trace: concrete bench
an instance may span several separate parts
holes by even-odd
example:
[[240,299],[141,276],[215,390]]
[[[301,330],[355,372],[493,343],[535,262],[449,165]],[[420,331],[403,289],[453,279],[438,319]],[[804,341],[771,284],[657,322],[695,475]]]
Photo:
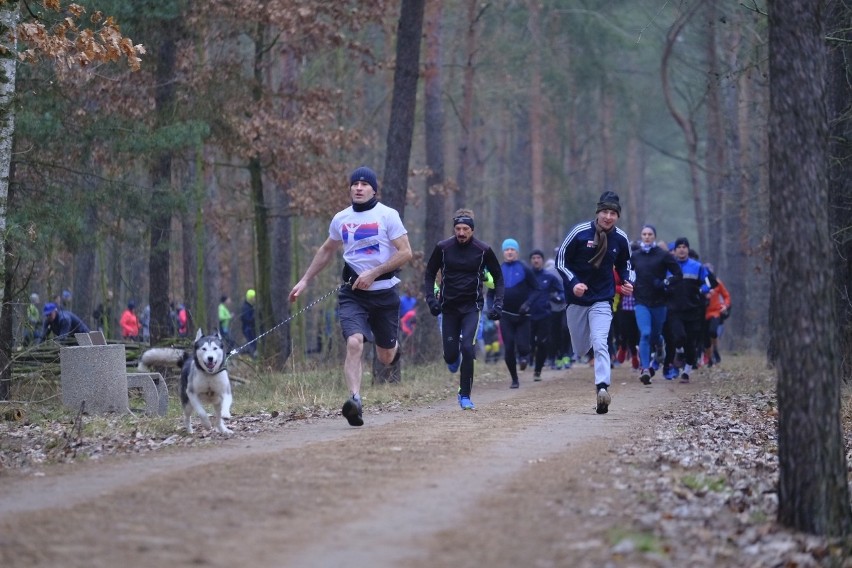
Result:
[[165,415],[168,409],[168,391],[164,378],[158,373],[128,373],[124,344],[107,344],[100,330],[85,334],[74,334],[79,346],[60,347],[61,394],[63,404],[77,411],[84,403],[86,412],[94,414],[111,413],[130,413],[128,388],[141,388],[146,405],[145,413]]

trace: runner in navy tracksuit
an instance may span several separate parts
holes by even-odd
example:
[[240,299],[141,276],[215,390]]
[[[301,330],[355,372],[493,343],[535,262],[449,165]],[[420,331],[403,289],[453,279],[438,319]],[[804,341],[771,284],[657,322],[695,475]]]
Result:
[[596,413],[601,414],[607,413],[611,398],[608,389],[611,381],[608,336],[612,319],[612,303],[615,293],[614,266],[622,280],[622,295],[632,295],[635,277],[630,264],[630,244],[626,234],[615,226],[621,211],[618,195],[606,190],[601,196],[596,208],[595,220],[581,223],[572,228],[558,251],[556,265],[563,277],[568,305],[566,316],[575,353],[581,356],[593,347],[595,358],[595,386],[597,394]]
[[518,367],[522,372],[527,367],[531,350],[530,319],[530,308],[537,300],[540,295],[538,282],[530,268],[519,260],[519,244],[514,238],[507,238],[502,244],[504,261],[501,266],[505,287],[505,298],[500,328],[504,346],[504,358],[512,380],[510,388],[519,388]]
[[551,301],[558,302],[564,302],[564,289],[561,277],[558,273],[544,268],[544,253],[538,249],[534,249],[529,255],[532,271],[538,282],[540,293],[535,302],[531,302],[530,312],[531,324],[531,336],[533,340],[535,349],[534,372],[534,381],[539,381],[544,364],[550,350],[553,313],[551,309]]
[[[427,263],[422,290],[431,313],[436,316],[442,314],[441,329],[444,359],[452,373],[461,369],[458,399],[462,409],[474,409],[470,399],[473,377],[476,341],[480,316],[484,303],[483,285],[484,269],[488,269],[494,280],[494,299],[487,315],[490,320],[500,320],[504,298],[504,284],[499,262],[494,252],[489,245],[473,237],[474,227],[473,211],[461,209],[456,212],[453,220],[455,236],[437,243]],[[435,281],[440,270],[441,280],[437,299],[435,293]]]

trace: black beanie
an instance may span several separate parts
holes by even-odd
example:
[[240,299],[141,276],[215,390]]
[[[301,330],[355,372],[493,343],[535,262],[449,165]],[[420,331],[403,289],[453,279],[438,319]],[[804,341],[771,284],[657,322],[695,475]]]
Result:
[[600,197],[599,201],[596,208],[596,213],[597,213],[603,210],[614,210],[620,217],[621,211],[621,207],[618,195],[611,191],[605,191]]
[[374,171],[368,167],[364,166],[361,166],[352,173],[350,177],[350,188],[357,181],[364,181],[369,184],[376,194],[378,190],[377,177]]
[[688,248],[690,247],[688,239],[685,237],[680,237],[675,240],[675,249],[679,246],[684,245]]
[[530,252],[529,257],[530,259],[531,257],[536,255],[541,256],[543,260],[545,257],[544,253],[539,249],[535,249]]

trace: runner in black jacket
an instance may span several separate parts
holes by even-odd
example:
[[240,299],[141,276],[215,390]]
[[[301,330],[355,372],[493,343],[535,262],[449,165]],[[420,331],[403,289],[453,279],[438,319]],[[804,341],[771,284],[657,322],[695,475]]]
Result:
[[640,249],[630,258],[636,277],[634,288],[636,321],[640,332],[639,348],[641,373],[640,380],[646,385],[650,384],[655,371],[651,365],[651,351],[653,346],[661,341],[661,336],[667,316],[667,291],[682,279],[682,272],[679,264],[669,252],[658,247],[656,243],[656,229],[651,225],[646,225],[642,228]]
[[[441,328],[444,359],[452,373],[461,369],[458,399],[462,409],[473,409],[475,405],[470,400],[473,378],[476,339],[482,309],[484,305],[483,282],[483,273],[486,268],[494,278],[494,300],[488,313],[489,319],[499,320],[502,312],[504,293],[504,283],[499,261],[489,245],[473,237],[474,227],[473,211],[466,209],[459,209],[453,219],[455,236],[437,243],[429,259],[424,276],[423,292],[431,313],[436,316],[442,313]],[[435,293],[435,281],[440,270],[441,280],[437,299]]]

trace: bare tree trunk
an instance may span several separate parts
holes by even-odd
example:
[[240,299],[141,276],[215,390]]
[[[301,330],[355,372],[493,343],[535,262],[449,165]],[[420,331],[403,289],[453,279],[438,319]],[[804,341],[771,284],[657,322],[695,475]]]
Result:
[[836,294],[839,307],[839,328],[841,336],[841,351],[844,355],[841,368],[844,379],[848,382],[852,376],[852,292],[852,232],[849,227],[852,216],[852,155],[852,122],[849,117],[852,106],[852,95],[848,87],[849,70],[848,65],[852,52],[849,47],[852,37],[846,25],[852,15],[849,8],[843,3],[833,3],[833,13],[828,21],[838,23],[838,29],[830,29],[828,35],[838,39],[830,43],[829,62],[829,116],[831,120],[831,167],[829,171],[829,193],[831,197],[830,220],[835,250],[836,281],[838,285]]
[[[151,199],[149,269],[150,338],[151,344],[156,344],[168,335],[171,239],[171,221],[172,215],[171,196],[173,192],[171,185],[172,158],[170,150],[161,150],[154,156],[151,168],[151,176],[153,189]],[[167,125],[171,117],[170,113],[175,101],[176,38],[179,37],[179,20],[175,18],[170,20],[162,20],[164,36],[158,51],[156,70],[155,104],[157,113],[158,126],[163,127]]]
[[394,79],[394,85],[386,149],[386,156],[381,194],[383,203],[397,210],[403,219],[408,185],[410,156],[412,145],[419,73],[420,50],[425,4],[425,0],[402,0],[402,4],[397,33],[397,44]]
[[462,86],[462,101],[460,117],[460,136],[458,154],[458,170],[456,178],[457,188],[457,193],[455,202],[457,207],[465,206],[467,202],[468,178],[471,169],[473,137],[472,127],[473,121],[475,62],[477,39],[476,25],[482,12],[477,12],[479,0],[467,0],[467,30],[465,38],[464,55],[464,68]]
[[[278,213],[271,219],[274,249],[272,256],[272,265],[270,298],[287,298],[293,283],[293,271],[292,258],[293,244],[292,217],[290,213],[290,195],[284,188],[279,188],[274,198],[274,208]],[[292,354],[292,344],[291,327],[285,324],[262,340],[264,344],[264,354],[270,351],[275,365],[282,368]],[[258,326],[258,334],[266,331],[290,316],[290,303],[286,301],[272,303],[268,311],[273,319],[268,323]]]
[[442,67],[443,63],[441,18],[443,14],[443,0],[436,0],[428,3],[425,24],[426,55],[424,69],[424,125],[426,160],[430,171],[426,181],[425,249],[428,253],[433,245],[446,236],[445,222],[446,196],[446,188],[444,184],[444,141],[443,80]]
[[726,179],[725,170],[725,128],[721,92],[720,94],[722,76],[717,45],[717,25],[718,13],[716,5],[711,2],[706,5],[707,13],[706,18],[707,24],[706,58],[708,63],[707,120],[706,174],[707,192],[707,222],[708,238],[706,249],[702,248],[701,253],[702,259],[712,261],[719,269],[721,252],[725,245],[725,233],[722,226],[724,217],[724,185],[722,181]]
[[5,38],[15,36],[11,32],[16,26],[18,19],[18,7],[16,2],[4,4],[0,11],[0,29],[3,33],[3,45],[10,49],[0,57],[0,115],[3,119],[0,123],[0,257],[3,263],[3,288],[0,292],[0,400],[8,400],[11,375],[12,325],[12,310],[9,303],[11,299],[11,278],[10,269],[12,262],[6,247],[7,205],[9,199],[13,140],[15,124],[15,118],[13,102],[16,86],[16,46],[14,41],[8,46]]
[[[409,166],[414,127],[419,71],[420,49],[425,6],[425,0],[402,0],[402,4],[397,33],[397,43],[396,62],[390,120],[386,148],[386,157],[382,190],[382,202],[398,211],[400,216],[404,218]],[[375,382],[396,382],[401,379],[399,360],[393,365],[385,366],[374,356],[373,377]]]
[[692,17],[705,2],[701,0],[688,8],[672,25],[668,30],[661,63],[662,89],[667,107],[684,134],[686,144],[696,223],[698,231],[698,250],[706,250],[707,234],[702,202],[701,189],[699,183],[698,160],[698,137],[693,120],[691,115],[684,115],[677,107],[675,103],[669,76],[669,61],[681,32]]
[[609,85],[603,84],[601,87],[601,117],[600,132],[601,150],[603,157],[603,182],[602,186],[603,190],[619,191],[619,180],[617,162],[617,152],[615,147],[613,131],[614,131],[614,103],[612,94],[609,89]]
[[94,234],[98,224],[96,207],[89,205],[84,212],[86,224],[90,229],[74,259],[75,267],[73,285],[73,291],[74,313],[93,329],[97,329],[97,323],[90,317],[93,311],[93,301],[96,252],[96,238]]
[[641,140],[636,135],[632,135],[627,139],[626,153],[625,175],[628,189],[626,198],[627,210],[624,223],[619,223],[628,235],[635,238],[640,233],[639,229],[645,218],[644,205],[644,172],[645,166]]
[[825,87],[827,80],[824,11],[823,3],[810,0],[791,0],[771,4],[769,14],[770,114],[769,128],[770,148],[770,225],[772,241],[770,328],[776,353],[779,419],[779,523],[794,529],[818,535],[843,536],[852,532],[852,521],[844,446],[840,418],[840,357],[828,207],[828,125]]
[[541,66],[541,8],[539,0],[529,0],[528,4],[529,14],[529,28],[532,41],[532,52],[530,60],[530,79],[528,104],[531,159],[531,186],[532,210],[531,214],[532,234],[532,248],[539,248],[545,246],[545,212],[544,161],[542,123],[543,104]]

